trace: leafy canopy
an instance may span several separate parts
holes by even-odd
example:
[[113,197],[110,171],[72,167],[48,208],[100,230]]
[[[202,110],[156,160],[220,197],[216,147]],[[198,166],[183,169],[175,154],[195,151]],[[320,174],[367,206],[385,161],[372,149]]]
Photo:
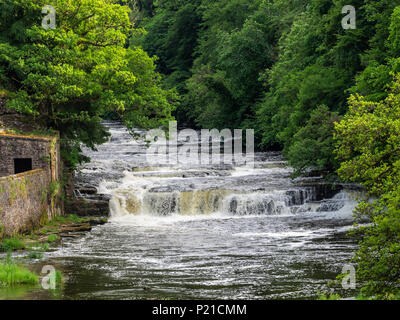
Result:
[[400,153],[400,75],[397,75],[387,98],[378,102],[369,101],[360,95],[352,96],[349,100],[350,110],[340,123],[336,124],[336,131],[335,138],[337,142],[336,153],[341,163],[339,171],[340,176],[347,181],[359,182],[366,187],[368,194],[378,200],[372,201],[361,201],[356,210],[358,217],[367,217],[371,221],[370,225],[360,230],[364,237],[360,244],[360,248],[354,256],[354,261],[358,264],[357,277],[364,284],[361,292],[362,296],[388,299],[400,297]]
[[[79,153],[81,143],[92,148],[105,141],[108,135],[101,121],[103,115],[113,113],[130,127],[152,128],[167,124],[170,119],[176,95],[173,91],[168,91],[161,88],[161,78],[155,71],[154,61],[140,48],[126,48],[128,36],[141,31],[133,28],[129,18],[129,8],[113,0],[3,0],[0,5],[0,84],[7,98],[7,107],[30,116],[40,125],[60,130],[65,158],[72,166],[82,159]],[[56,10],[56,29],[45,29],[40,25],[44,16],[41,12],[44,5],[53,5]]]

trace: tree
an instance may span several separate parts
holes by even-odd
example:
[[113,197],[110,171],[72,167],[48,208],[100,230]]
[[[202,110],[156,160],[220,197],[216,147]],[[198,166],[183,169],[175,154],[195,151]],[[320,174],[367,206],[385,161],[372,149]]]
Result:
[[383,99],[387,96],[386,92],[392,82],[391,71],[400,72],[400,67],[397,59],[400,53],[398,43],[398,32],[400,25],[400,15],[399,0],[393,1],[382,0],[384,1],[365,1],[363,8],[369,26],[367,30],[370,46],[361,56],[365,68],[356,78],[356,84],[349,91],[354,94],[357,93],[365,96],[368,100],[379,101]]
[[[145,50],[158,57],[157,66],[159,71],[166,75],[163,85],[167,88],[177,87],[182,99],[176,114],[180,123],[201,128],[254,128],[258,150],[279,149],[300,174],[312,167],[329,174],[335,171],[338,162],[333,161],[332,126],[321,128],[321,133],[331,132],[331,137],[324,136],[324,152],[315,153],[308,149],[313,155],[308,157],[297,152],[308,145],[321,146],[321,141],[318,136],[319,128],[311,119],[323,104],[328,109],[327,120],[336,115],[344,115],[348,109],[347,98],[353,93],[364,95],[368,100],[379,101],[387,97],[387,89],[391,82],[390,72],[400,72],[399,56],[400,0],[353,0],[352,5],[356,8],[357,28],[353,30],[344,30],[341,22],[344,16],[341,9],[349,3],[345,0],[328,1],[324,0],[198,0],[194,1],[182,0],[171,1],[162,0],[155,2],[154,15],[141,23],[148,33],[140,42]],[[307,135],[304,130],[305,126],[309,129]]]
[[[177,1],[160,1],[154,2],[154,8],[153,15],[143,19],[139,25],[146,30],[146,34],[137,34],[130,39],[132,44],[140,45],[151,56],[157,58],[157,70],[164,75],[163,86],[168,89],[175,88],[180,95],[185,95],[187,92],[185,82],[191,75],[191,70],[195,56],[195,49],[197,45],[201,19],[199,11],[200,0],[181,0]],[[188,120],[183,106],[176,110],[175,115],[180,124],[185,125],[193,125]]]
[[[129,127],[152,128],[167,124],[172,117],[173,103],[176,97],[174,92],[161,89],[161,78],[155,71],[154,60],[139,48],[126,48],[127,38],[133,32],[137,32],[132,27],[128,16],[129,10],[127,6],[122,6],[113,0],[60,0],[56,1],[32,0],[3,0],[0,5],[0,85],[6,90],[7,100],[7,107],[29,115],[42,126],[60,131],[63,154],[68,164],[73,167],[77,162],[84,160],[80,153],[81,143],[92,148],[106,140],[108,136],[106,129],[101,123],[101,116],[107,112],[114,112]],[[56,8],[56,29],[46,29],[41,26],[43,6],[50,4]]]
[[352,96],[349,100],[350,109],[341,122],[336,125],[336,133],[335,138],[337,142],[336,153],[342,163],[338,172],[341,177],[347,181],[358,182],[365,186],[369,196],[379,199],[374,201],[361,201],[356,210],[357,217],[368,217],[372,224],[359,230],[364,236],[359,248],[354,257],[354,262],[358,263],[357,276],[359,281],[363,282],[362,296],[388,299],[393,298],[400,298],[400,171],[400,75],[397,75],[387,98],[378,102],[368,101],[360,95]]
[[279,26],[275,23],[276,14],[269,3],[261,1],[232,0],[212,1],[203,1],[203,28],[200,34],[199,43],[196,52],[198,56],[194,62],[191,78],[186,83],[188,90],[183,105],[190,105],[188,109],[189,116],[193,117],[198,127],[243,128],[254,123],[254,104],[262,97],[264,89],[260,74],[274,63],[276,54],[275,45],[277,40],[276,35]]
[[[289,15],[291,22],[279,40],[279,55],[272,67],[266,70],[265,76],[267,91],[264,97],[256,107],[258,133],[261,138],[261,146],[268,148],[279,146],[283,149],[284,154],[295,168],[297,173],[304,172],[308,169],[313,168],[328,174],[336,169],[332,160],[333,144],[329,142],[333,137],[325,137],[327,144],[331,149],[316,154],[311,149],[307,149],[313,156],[300,155],[300,146],[320,145],[320,138],[316,135],[319,131],[317,125],[309,126],[311,117],[320,105],[325,105],[329,112],[343,114],[347,111],[346,101],[348,94],[346,90],[354,84],[356,74],[362,70],[360,54],[368,48],[368,27],[365,21],[365,14],[362,9],[362,0],[353,3],[357,8],[357,30],[343,30],[341,23],[343,6],[348,3],[342,0],[331,2],[314,0],[307,6],[292,6],[297,15]],[[309,128],[309,134],[305,134],[304,126]],[[281,16],[282,21],[288,21]]]
[[314,171],[318,171],[326,175],[332,174],[338,166],[338,163],[332,151],[334,148],[334,143],[333,134],[335,126],[333,125],[340,119],[337,113],[330,112],[327,106],[321,105],[311,112],[310,118],[304,127],[297,131],[293,138],[293,141],[288,151],[289,164],[293,166],[295,170],[293,175],[294,177],[305,174],[311,167]]

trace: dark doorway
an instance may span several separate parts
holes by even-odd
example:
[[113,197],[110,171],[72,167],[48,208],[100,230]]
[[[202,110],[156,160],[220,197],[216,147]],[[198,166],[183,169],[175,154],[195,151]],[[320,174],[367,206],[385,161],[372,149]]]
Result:
[[18,158],[14,159],[14,168],[15,174],[16,174],[32,170],[32,159],[30,158]]

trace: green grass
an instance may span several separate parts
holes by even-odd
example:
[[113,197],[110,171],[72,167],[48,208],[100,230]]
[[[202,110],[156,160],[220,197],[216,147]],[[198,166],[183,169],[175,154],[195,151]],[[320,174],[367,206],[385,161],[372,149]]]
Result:
[[50,228],[44,228],[37,232],[39,235],[44,235],[48,233],[49,232],[50,232],[54,231]]
[[24,241],[20,239],[15,237],[16,238],[7,238],[3,239],[0,243],[0,251],[5,252],[9,251],[20,250],[25,249],[26,246]]
[[10,254],[9,253],[7,257],[4,261],[0,263],[0,286],[11,286],[23,284],[39,284],[39,277],[35,274],[27,269],[23,267],[19,266],[12,261]]
[[341,300],[341,296],[337,294],[331,294],[323,293],[319,295],[319,300]]
[[39,259],[43,258],[43,253],[34,251],[32,252],[30,252],[27,256],[28,259]]
[[[78,223],[86,220],[84,219],[86,218],[79,217],[78,215],[74,214],[70,214],[67,216],[56,216],[52,221],[52,222],[57,223],[64,223],[71,222]],[[51,222],[50,223],[51,225]]]
[[50,248],[50,247],[49,243],[44,243],[34,242],[36,243],[31,243],[29,244],[27,249],[31,250],[33,254],[33,252],[45,252],[49,250]]
[[47,241],[51,243],[57,241],[58,241],[60,237],[58,235],[54,234],[50,234],[48,237]]
[[45,252],[49,250],[50,249],[50,245],[48,243],[44,243],[40,246],[39,251],[41,252]]
[[64,279],[61,271],[57,270],[56,271],[56,285],[58,286],[64,283]]

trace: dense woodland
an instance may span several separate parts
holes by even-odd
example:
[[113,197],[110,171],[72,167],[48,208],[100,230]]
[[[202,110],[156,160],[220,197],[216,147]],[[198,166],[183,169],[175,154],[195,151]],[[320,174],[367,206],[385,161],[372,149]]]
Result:
[[137,9],[133,19],[148,32],[130,40],[132,45],[140,45],[152,56],[158,56],[157,70],[164,75],[163,86],[168,89],[176,88],[182,101],[176,112],[177,119],[187,125],[209,128],[255,128],[257,135],[258,148],[262,150],[280,149],[295,169],[295,176],[304,174],[311,168],[330,177],[338,175],[340,179],[363,184],[369,192],[367,196],[380,197],[378,201],[361,201],[356,211],[358,218],[369,218],[373,225],[359,229],[364,236],[354,260],[358,265],[357,276],[359,281],[363,281],[360,297],[391,298],[400,297],[400,110],[400,0],[356,0],[351,3],[356,9],[356,29],[343,29],[341,22],[344,16],[341,10],[349,1],[305,0],[177,0],[135,1]]
[[297,169],[296,173],[301,174],[311,167],[326,173],[332,173],[339,165],[333,154],[333,123],[348,111],[347,100],[352,93],[357,93],[372,101],[379,101],[387,96],[387,89],[392,80],[391,72],[398,69],[396,46],[397,41],[397,15],[392,13],[400,1],[357,0],[351,3],[356,9],[356,30],[344,30],[341,23],[344,16],[342,9],[348,2],[344,1],[308,0],[289,1],[285,0],[175,0],[142,0],[133,2],[137,11],[133,16],[138,26],[143,27],[148,33],[131,39],[131,45],[140,45],[152,56],[157,56],[157,70],[165,76],[163,82],[164,88],[176,88],[181,96],[181,103],[175,113],[179,123],[204,128],[255,128],[259,150],[282,149],[292,165]]
[[[354,258],[358,265],[357,278],[362,284],[361,297],[400,298],[400,0],[355,0],[351,3],[356,9],[356,29],[344,29],[342,8],[350,3],[345,0],[86,0],[35,1],[31,0],[1,0],[0,8],[0,94],[7,99],[7,107],[29,116],[46,127],[59,130],[63,139],[65,159],[73,166],[82,159],[80,155],[80,143],[92,147],[108,138],[100,119],[107,117],[119,118],[129,127],[151,128],[163,125],[175,116],[180,125],[198,128],[255,128],[258,150],[281,150],[295,170],[294,176],[303,175],[311,169],[329,177],[364,184],[370,196],[378,197],[377,202],[362,201],[356,211],[360,217],[368,217],[373,224],[360,230],[364,236],[359,250]],[[51,3],[57,8],[57,29],[47,31],[40,27],[42,6]]]

